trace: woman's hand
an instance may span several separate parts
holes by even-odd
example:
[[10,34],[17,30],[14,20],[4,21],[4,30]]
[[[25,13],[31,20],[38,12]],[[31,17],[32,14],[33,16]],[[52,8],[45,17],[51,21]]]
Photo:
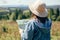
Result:
[[23,30],[24,29],[19,29],[20,34],[22,34]]

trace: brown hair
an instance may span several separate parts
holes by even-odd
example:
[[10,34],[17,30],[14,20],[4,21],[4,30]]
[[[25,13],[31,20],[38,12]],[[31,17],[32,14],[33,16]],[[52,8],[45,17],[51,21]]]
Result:
[[30,19],[36,19],[37,18],[35,14],[31,12],[31,9],[30,12],[31,16]]
[[31,15],[31,19],[36,19],[37,18],[35,14],[32,13]]
[[44,22],[48,20],[48,17],[40,17],[36,15],[31,12],[31,19],[39,19],[42,23],[46,23]]

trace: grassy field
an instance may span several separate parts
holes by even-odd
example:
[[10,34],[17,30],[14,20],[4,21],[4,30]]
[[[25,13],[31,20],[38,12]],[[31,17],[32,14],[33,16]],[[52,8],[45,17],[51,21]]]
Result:
[[[20,40],[20,36],[17,23],[13,21],[8,21],[10,20],[6,21],[2,20],[1,22],[0,20],[0,40]],[[60,22],[54,22],[52,23],[51,36],[51,40],[60,40]]]
[[60,40],[60,22],[54,22],[52,23],[51,32],[51,40]]
[[12,21],[0,21],[0,40],[20,40],[20,35],[18,30],[18,26],[16,22]]

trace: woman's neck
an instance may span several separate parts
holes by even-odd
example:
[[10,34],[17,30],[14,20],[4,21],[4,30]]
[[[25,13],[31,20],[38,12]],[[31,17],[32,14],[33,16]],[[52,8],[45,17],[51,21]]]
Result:
[[38,20],[40,20],[40,22],[44,24],[48,19],[47,17],[38,17],[37,15]]

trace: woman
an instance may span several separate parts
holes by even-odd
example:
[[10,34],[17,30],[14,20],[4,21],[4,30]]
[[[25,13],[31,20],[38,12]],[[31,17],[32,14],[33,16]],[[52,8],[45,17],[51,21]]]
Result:
[[44,2],[40,1],[36,1],[36,2],[30,5],[29,6],[30,11],[32,12],[32,16],[33,18],[28,22],[24,31],[23,32],[21,31],[20,30],[21,34],[21,40],[50,40],[50,33],[51,25],[52,23],[50,19],[48,19],[48,12],[46,8],[46,4]]

